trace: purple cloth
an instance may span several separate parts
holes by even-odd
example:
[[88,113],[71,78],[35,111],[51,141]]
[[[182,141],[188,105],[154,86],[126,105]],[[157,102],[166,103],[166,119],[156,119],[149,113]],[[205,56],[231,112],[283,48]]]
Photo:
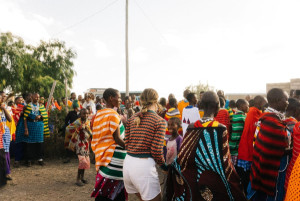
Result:
[[9,152],[5,152],[6,166],[6,174],[10,174],[11,173],[10,168],[10,156]]

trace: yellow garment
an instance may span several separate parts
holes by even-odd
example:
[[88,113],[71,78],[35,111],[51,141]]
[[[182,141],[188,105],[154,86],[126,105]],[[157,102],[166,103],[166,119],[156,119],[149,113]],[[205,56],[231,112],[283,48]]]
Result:
[[[14,131],[16,131],[16,127],[14,119],[12,117],[12,121],[11,122],[7,121],[6,122],[6,126],[9,128],[11,136],[16,132]],[[11,137],[11,141],[12,141],[12,137]]]
[[204,111],[203,110],[199,110],[200,119],[201,117],[202,119],[204,115]]
[[183,100],[179,102],[178,105],[178,109],[180,113],[181,117],[182,115],[183,109],[189,105],[189,102],[187,100]]

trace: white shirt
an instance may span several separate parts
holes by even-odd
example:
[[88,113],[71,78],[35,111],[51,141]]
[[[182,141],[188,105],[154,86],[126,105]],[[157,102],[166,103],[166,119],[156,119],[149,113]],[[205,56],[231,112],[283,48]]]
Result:
[[183,136],[185,135],[187,128],[189,125],[190,124],[195,122],[199,120],[200,120],[200,116],[198,108],[196,108],[198,107],[188,106],[184,108],[182,114],[182,122]]

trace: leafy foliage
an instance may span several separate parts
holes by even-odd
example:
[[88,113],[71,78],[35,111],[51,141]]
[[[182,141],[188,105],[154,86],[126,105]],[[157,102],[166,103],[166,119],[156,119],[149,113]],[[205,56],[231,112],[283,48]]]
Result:
[[199,96],[201,91],[205,91],[203,92],[214,90],[214,87],[209,85],[208,83],[204,84],[200,82],[202,81],[199,81],[199,83],[195,85],[191,85],[185,88],[190,90],[194,93],[198,96]]
[[21,37],[15,36],[8,32],[9,33],[0,33],[0,89],[6,89],[15,94],[17,93],[34,92],[39,92],[41,96],[48,97],[53,83],[56,79],[57,82],[54,97],[64,97],[64,80],[67,79],[68,84],[71,88],[75,72],[73,68],[73,60],[76,56],[76,54],[73,50],[66,47],[65,43],[57,40],[53,40],[48,42],[42,41],[36,47],[31,45],[26,45]]

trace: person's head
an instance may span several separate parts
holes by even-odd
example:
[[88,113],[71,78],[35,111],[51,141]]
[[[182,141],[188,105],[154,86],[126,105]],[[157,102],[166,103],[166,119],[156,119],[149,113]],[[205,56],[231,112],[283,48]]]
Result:
[[221,108],[224,108],[225,106],[225,102],[226,102],[224,98],[221,96],[219,96],[219,103]]
[[236,108],[237,107],[236,102],[235,100],[231,100],[230,99],[229,104],[228,106],[233,109],[234,108]]
[[249,109],[249,104],[247,100],[243,99],[238,99],[236,102],[236,106],[238,110],[245,112],[243,113],[248,113]]
[[196,105],[197,103],[197,98],[195,93],[189,93],[186,98],[188,101],[190,105]]
[[204,93],[206,92],[202,91],[201,91],[199,96],[200,102],[202,98]]
[[300,99],[300,90],[294,90],[293,97],[294,98],[298,99],[299,101]]
[[0,91],[0,95],[2,96],[3,102],[6,102],[7,98],[7,96],[5,92],[4,91]]
[[249,102],[251,100],[251,96],[249,95],[248,94],[245,98],[245,100]]
[[224,96],[224,91],[222,90],[218,90],[217,93],[218,96],[220,96],[224,97],[225,95]]
[[84,122],[88,119],[89,113],[90,112],[86,109],[84,108],[80,110],[80,117],[82,122]]
[[14,102],[11,100],[6,104],[11,107],[14,105]]
[[175,98],[175,95],[171,93],[170,93],[168,97],[168,101],[170,101],[171,98]]
[[21,95],[23,96],[23,98],[27,104],[31,102],[32,102],[32,93],[25,93]]
[[76,94],[77,93],[73,92],[71,94],[71,100],[75,100],[76,98]]
[[264,106],[268,103],[267,102],[266,98],[260,95],[256,96],[255,97],[253,100],[254,101],[253,106],[260,110],[263,110]]
[[40,96],[39,102],[40,104],[44,104],[45,100],[46,99],[42,96],[41,98]]
[[111,88],[109,88],[105,90],[103,94],[103,97],[106,102],[106,107],[108,108],[112,108],[117,107],[118,109],[121,103],[121,96],[119,91],[115,89]]
[[186,89],[183,93],[184,98],[187,99],[187,95],[192,92],[190,91],[192,90]]
[[173,117],[169,119],[168,122],[168,129],[169,133],[174,134],[178,134],[178,129],[181,128],[181,121],[180,119],[176,117]]
[[289,98],[288,100],[289,104],[286,110],[286,116],[289,117],[293,117],[297,119],[298,122],[300,119],[300,104],[299,100],[298,100],[294,98]]
[[96,107],[96,109],[97,111],[103,109],[102,105],[101,104],[97,104]]
[[125,108],[128,109],[132,108],[132,103],[130,102],[126,102],[125,104]]
[[100,103],[101,99],[100,96],[96,96],[96,103]]
[[19,96],[15,98],[15,104],[18,105],[23,103],[23,98],[20,96]]
[[165,108],[167,104],[167,102],[166,98],[162,97],[161,99],[160,97],[159,104],[164,108]]
[[272,88],[267,94],[267,99],[270,107],[276,110],[281,112],[285,112],[287,108],[288,104],[288,94],[281,89],[279,88]]
[[78,101],[82,101],[83,97],[82,99],[82,95],[78,95]]
[[220,108],[220,99],[216,93],[212,91],[208,91],[204,93],[201,102],[201,107],[204,111],[204,117],[215,117],[217,114]]
[[131,103],[131,97],[129,96],[125,96],[124,101],[125,105],[127,103]]
[[134,124],[138,127],[141,121],[141,118],[143,118],[143,114],[147,112],[150,108],[157,108],[154,110],[158,110],[159,109],[158,102],[158,96],[159,98],[157,91],[151,88],[146,88],[142,93],[140,96],[140,100],[142,107],[142,109],[140,115],[137,115],[135,119],[134,120]]
[[39,100],[40,97],[38,93],[34,93],[32,96],[32,102],[35,104],[37,104]]
[[251,99],[247,102],[249,102],[249,108],[254,106],[254,99]]
[[176,98],[172,98],[170,99],[169,100],[169,104],[171,108],[177,108],[177,102]]

